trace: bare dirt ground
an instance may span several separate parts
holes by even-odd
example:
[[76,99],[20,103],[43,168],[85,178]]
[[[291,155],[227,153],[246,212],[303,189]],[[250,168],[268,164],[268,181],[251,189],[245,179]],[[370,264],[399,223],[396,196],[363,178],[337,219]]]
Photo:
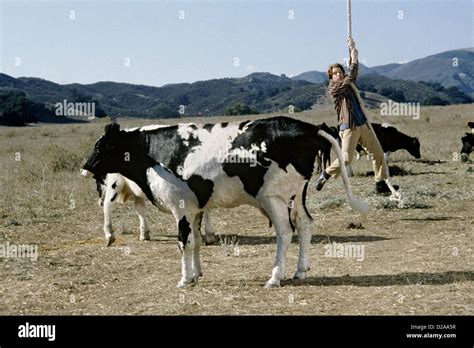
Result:
[[[300,281],[286,280],[281,288],[267,290],[262,287],[270,275],[276,247],[274,231],[256,209],[249,207],[215,211],[213,215],[216,231],[223,236],[237,236],[238,248],[228,257],[220,244],[201,248],[204,275],[196,286],[182,290],[174,288],[180,277],[180,255],[177,245],[177,233],[173,219],[148,204],[152,241],[138,241],[138,219],[131,204],[116,207],[114,220],[118,238],[114,246],[106,248],[102,230],[102,212],[98,204],[94,181],[81,178],[77,172],[102,131],[105,121],[84,125],[40,125],[23,128],[0,128],[0,245],[34,244],[38,249],[38,259],[0,257],[0,315],[45,314],[77,315],[84,314],[151,314],[170,315],[301,314],[305,315],[474,314],[473,240],[474,236],[474,170],[472,162],[462,163],[456,159],[461,148],[460,137],[468,130],[466,122],[474,120],[474,106],[423,107],[419,121],[408,117],[381,117],[372,111],[372,122],[389,122],[403,132],[420,138],[422,160],[414,160],[404,151],[392,155],[390,164],[400,167],[407,175],[394,177],[395,183],[401,186],[403,205],[373,194],[373,178],[364,176],[371,168],[368,160],[361,159],[353,165],[356,175],[351,181],[354,194],[370,203],[372,210],[367,214],[355,213],[346,205],[342,181],[330,180],[322,192],[316,192],[312,183],[308,193],[308,208],[314,219],[311,269],[306,280]],[[365,247],[363,257],[327,257],[327,249],[334,242],[349,246]],[[325,109],[292,116],[313,123],[335,124],[334,110]],[[298,249],[295,238],[288,255],[288,277],[295,270]],[[135,126],[165,121],[121,119],[122,126]],[[216,122],[227,118],[192,119],[193,122]],[[234,120],[263,117],[239,117]],[[166,122],[190,121],[181,119]]]

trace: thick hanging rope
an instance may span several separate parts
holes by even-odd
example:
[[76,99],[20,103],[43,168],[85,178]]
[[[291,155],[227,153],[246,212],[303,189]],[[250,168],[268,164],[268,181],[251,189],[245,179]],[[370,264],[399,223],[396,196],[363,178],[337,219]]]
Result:
[[[401,201],[401,197],[400,193],[395,190],[391,182],[389,171],[389,167],[384,158],[383,160],[386,171],[387,178],[385,181],[390,190],[393,195],[389,199],[394,200]],[[346,10],[347,18],[347,28],[348,38],[352,38],[352,11],[351,0],[347,0],[347,12]],[[372,132],[381,149],[381,145],[374,131],[370,121],[367,116],[368,115],[365,109],[361,98],[357,88],[353,83],[353,88],[356,93],[358,99],[364,114],[366,115],[367,121],[368,126]],[[351,52],[349,52],[349,67],[351,64]]]
[[[351,0],[347,0],[347,30],[348,38],[352,38],[352,15]],[[352,62],[350,49],[349,50],[349,54],[348,65],[350,68],[350,66]]]
[[347,0],[347,22],[348,38],[351,38],[352,36],[352,17],[351,4],[351,0]]

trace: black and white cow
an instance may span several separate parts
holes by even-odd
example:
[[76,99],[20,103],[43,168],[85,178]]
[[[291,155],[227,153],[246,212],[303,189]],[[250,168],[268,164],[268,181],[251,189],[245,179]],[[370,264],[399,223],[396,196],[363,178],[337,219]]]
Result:
[[[105,175],[105,178],[96,178],[96,184],[99,195],[99,205],[103,206],[104,224],[104,233],[108,246],[113,245],[115,238],[111,218],[111,214],[113,209],[114,203],[118,203],[122,204],[131,199],[134,203],[135,210],[139,216],[140,226],[140,240],[150,240],[149,229],[145,213],[145,206],[146,196],[137,184],[118,173],[113,173]],[[214,232],[209,212],[203,214],[203,220],[205,228],[205,232],[204,239],[206,244],[214,244],[217,239]],[[165,207],[162,203],[158,201],[156,206],[163,212],[170,214],[170,210]]]
[[[275,117],[266,119],[236,123],[199,124],[185,124],[144,131],[140,130],[124,132],[117,123],[106,126],[105,133],[96,143],[94,149],[82,171],[84,177],[117,172],[134,181],[155,205],[159,199],[171,211],[176,220],[179,246],[182,254],[182,275],[177,287],[183,287],[194,282],[202,275],[200,257],[201,236],[199,232],[199,223],[205,210],[221,207],[230,208],[245,204],[256,207],[269,217],[275,227],[277,236],[277,251],[271,277],[265,286],[270,287],[278,286],[285,275],[285,260],[294,227],[298,232],[300,249],[295,278],[304,278],[309,268],[309,249],[312,231],[312,219],[305,206],[307,187],[312,174],[317,153],[333,145],[341,162],[343,157],[337,142],[318,126],[285,117]],[[341,172],[349,204],[356,210],[367,211],[367,205],[352,196],[344,165]]]
[[150,238],[149,229],[145,213],[145,205],[146,197],[141,189],[132,181],[117,173],[111,173],[103,177],[96,177],[97,190],[99,194],[99,204],[103,206],[104,224],[104,232],[108,247],[114,243],[115,239],[111,218],[112,209],[115,202],[122,204],[129,200],[133,200],[135,209],[139,217],[140,223],[140,240],[149,240]]

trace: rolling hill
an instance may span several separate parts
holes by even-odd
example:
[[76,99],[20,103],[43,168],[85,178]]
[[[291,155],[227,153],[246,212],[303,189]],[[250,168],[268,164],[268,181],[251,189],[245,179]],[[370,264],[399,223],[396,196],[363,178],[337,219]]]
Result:
[[[361,64],[360,71],[360,75],[376,74],[393,79],[414,81],[437,82],[446,88],[455,86],[465,93],[474,98],[474,48],[459,49],[447,51],[422,58],[403,64],[399,64],[395,63],[372,67],[367,67]],[[309,71],[292,77],[297,80],[303,80],[314,83],[320,83],[327,80],[326,73],[315,71]]]
[[[0,73],[0,92],[6,96],[5,103],[9,103],[8,96],[18,99],[18,93],[23,93],[20,104],[25,105],[26,101],[41,104],[48,110],[53,111],[56,103],[71,102],[94,102],[97,117],[108,115],[114,117],[165,118],[184,116],[208,116],[245,113],[266,113],[287,110],[291,104],[296,112],[310,109],[313,105],[327,104],[325,73],[312,71],[290,78],[283,74],[279,76],[263,72],[256,72],[244,77],[215,79],[190,83],[170,84],[158,87],[106,81],[89,84],[69,84],[63,85],[35,77],[22,77],[16,78]],[[465,103],[471,103],[472,99],[465,92],[474,96],[474,51],[470,49],[445,52],[404,64],[390,64],[374,67],[361,66],[357,83],[368,106],[376,108],[381,100],[391,99],[400,102],[418,102],[424,105],[443,105]],[[41,110],[37,105],[26,110]]]

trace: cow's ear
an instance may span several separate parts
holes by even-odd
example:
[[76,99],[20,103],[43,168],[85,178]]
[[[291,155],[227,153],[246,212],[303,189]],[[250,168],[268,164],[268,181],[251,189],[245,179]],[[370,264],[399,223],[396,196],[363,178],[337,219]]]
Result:
[[114,122],[105,126],[105,133],[106,135],[118,132],[120,131],[120,125]]

